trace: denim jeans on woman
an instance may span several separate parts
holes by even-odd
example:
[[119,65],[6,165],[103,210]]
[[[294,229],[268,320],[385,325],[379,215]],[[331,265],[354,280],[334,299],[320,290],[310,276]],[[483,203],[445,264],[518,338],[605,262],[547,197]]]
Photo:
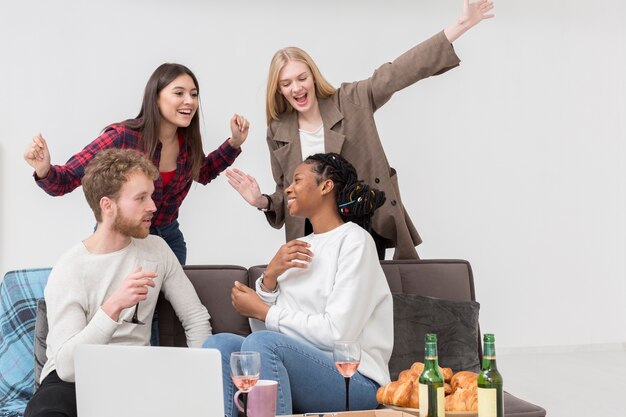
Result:
[[[186,261],[186,243],[183,235],[180,230],[178,221],[174,220],[171,224],[161,227],[150,227],[150,234],[159,236],[165,240],[165,241],[172,250],[183,267]],[[150,344],[153,346],[159,346],[160,342],[159,340],[158,317],[157,311],[155,310],[152,323]]]
[[[245,338],[234,334],[224,333],[213,335],[204,342],[203,347],[219,349],[222,355],[222,364],[225,410],[226,417],[237,417],[237,409],[233,404],[233,399],[236,389],[230,377],[230,353],[237,351],[256,351],[261,353],[261,369],[260,378],[278,381],[277,415],[283,415],[312,412],[328,412],[345,411],[345,381],[335,367],[331,353],[325,352],[306,342],[299,341],[277,332],[267,331],[258,331]],[[350,380],[350,410],[374,409],[378,405],[375,396],[380,385],[357,372]]]
[[174,220],[171,224],[160,227],[150,227],[150,234],[159,236],[165,240],[165,241],[175,254],[181,265],[185,266],[187,252],[185,238],[180,230],[178,221]]

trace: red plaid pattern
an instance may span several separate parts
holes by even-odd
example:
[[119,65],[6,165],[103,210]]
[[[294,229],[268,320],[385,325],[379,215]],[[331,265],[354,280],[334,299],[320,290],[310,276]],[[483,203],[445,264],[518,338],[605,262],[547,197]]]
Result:
[[[106,128],[102,135],[89,144],[81,151],[69,159],[65,165],[52,165],[48,176],[44,179],[39,179],[35,177],[37,185],[52,196],[59,196],[70,192],[80,186],[85,167],[100,150],[114,147],[119,148],[128,148],[140,150],[141,132],[127,127],[121,124],[116,124]],[[187,194],[193,181],[191,171],[192,161],[189,154],[191,149],[184,139],[177,160],[176,174],[164,189],[161,176],[154,182],[155,190],[152,196],[157,208],[153,222],[153,227],[160,227],[170,224],[177,219],[179,208]],[[201,169],[198,182],[205,185],[216,177],[223,171],[232,164],[241,151],[232,147],[227,140],[214,151],[205,156]],[[154,166],[159,166],[161,147],[159,142],[153,160]]]

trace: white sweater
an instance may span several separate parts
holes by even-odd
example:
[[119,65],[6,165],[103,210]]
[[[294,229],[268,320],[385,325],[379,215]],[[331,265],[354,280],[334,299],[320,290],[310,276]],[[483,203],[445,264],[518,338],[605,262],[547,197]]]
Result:
[[331,355],[334,341],[341,340],[358,340],[361,346],[361,362],[358,371],[382,386],[390,381],[388,364],[393,348],[393,309],[392,298],[388,284],[378,259],[374,241],[366,231],[350,221],[326,233],[309,235],[300,239],[311,244],[310,250],[314,253],[308,269],[293,268],[288,270],[278,278],[278,292],[268,293],[261,290],[258,279],[256,285],[256,292],[266,304],[271,305],[265,323],[252,319],[251,326],[253,331],[265,329],[278,332],[302,341],[308,342]]
[[[188,346],[198,348],[211,333],[208,312],[202,304],[174,254],[162,238],[151,235],[144,239],[135,239],[124,249],[109,254],[91,254],[81,242],[63,255],[51,271],[44,293],[46,301],[49,330],[47,337],[47,361],[42,371],[41,381],[55,369],[61,379],[68,382],[74,382],[74,347],[80,344],[98,344],[149,345],[152,318],[160,290],[172,305],[185,329]],[[122,320],[131,318],[134,312],[134,306],[122,311],[119,321],[115,322],[101,309],[101,305],[116,291],[123,279],[132,273],[141,259],[156,265],[158,276],[154,279],[155,287],[149,287],[148,299],[139,303],[138,317],[145,325],[130,324]]]

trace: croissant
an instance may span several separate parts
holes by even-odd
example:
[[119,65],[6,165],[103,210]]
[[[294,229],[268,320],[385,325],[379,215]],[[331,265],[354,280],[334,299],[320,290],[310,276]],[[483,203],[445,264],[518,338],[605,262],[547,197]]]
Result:
[[377,390],[376,398],[378,402],[382,404],[393,405],[403,407],[409,407],[411,394],[414,384],[412,380],[407,380],[405,381],[397,381],[391,382]]
[[441,368],[440,366],[440,370],[444,378],[445,382],[450,382],[452,377],[453,377],[453,372],[451,368]]
[[413,384],[413,386],[410,393],[409,400],[409,407],[414,408],[419,408],[419,384],[416,380]]
[[413,369],[408,369],[400,372],[398,376],[398,381],[408,381],[406,380],[416,381],[419,377],[421,373],[414,372]]
[[[393,405],[401,407],[419,408],[419,377],[423,371],[425,365],[420,362],[414,362],[410,368],[402,371],[398,376],[398,380],[391,382],[377,390],[376,399],[380,404]],[[446,397],[451,394],[457,389],[475,387],[477,386],[477,374],[464,371],[454,374],[450,368],[440,368],[439,369],[443,376],[445,381],[444,388]]]
[[[401,375],[406,372],[411,375],[416,375],[415,378],[419,378],[424,368],[424,364],[420,362],[414,362],[410,369],[411,370],[403,371],[399,374]],[[443,376],[445,381],[448,382],[450,381],[453,375],[453,372],[451,368],[446,368],[438,367]],[[400,380],[400,375],[399,378]]]
[[452,376],[450,382],[453,393],[459,388],[466,388],[464,389],[475,387],[477,386],[477,380],[478,374],[473,372],[467,371],[460,371]]
[[473,388],[460,388],[456,389],[454,393],[445,397],[445,411],[478,411],[477,387]]

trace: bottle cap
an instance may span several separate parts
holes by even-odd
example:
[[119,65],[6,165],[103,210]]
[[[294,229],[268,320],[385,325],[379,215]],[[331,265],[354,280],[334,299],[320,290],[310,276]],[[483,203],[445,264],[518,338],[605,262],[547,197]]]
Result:
[[484,339],[483,337],[484,342],[491,343],[495,343],[495,338],[494,334],[484,334]]

